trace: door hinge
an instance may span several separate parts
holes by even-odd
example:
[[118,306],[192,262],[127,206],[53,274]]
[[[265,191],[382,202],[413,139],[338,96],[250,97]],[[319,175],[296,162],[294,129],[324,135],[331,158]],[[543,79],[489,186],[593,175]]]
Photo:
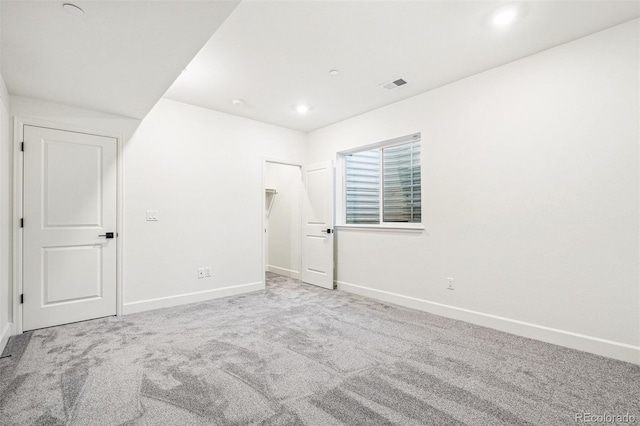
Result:
[[23,304],[24,302],[24,294],[21,294],[20,297],[20,304]]
[[24,151],[24,142],[21,142],[21,151],[25,152]]
[[20,220],[20,227],[23,228],[24,226],[24,220],[22,217]]

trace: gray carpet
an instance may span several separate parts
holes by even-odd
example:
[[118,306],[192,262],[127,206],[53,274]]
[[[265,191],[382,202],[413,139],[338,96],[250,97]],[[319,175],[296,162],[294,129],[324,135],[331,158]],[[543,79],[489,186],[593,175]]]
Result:
[[5,425],[373,425],[545,425],[574,424],[575,413],[635,415],[640,423],[640,370],[638,366],[535,341],[337,291],[330,291],[301,284],[269,273],[267,290],[223,299],[121,317],[112,317],[35,331],[11,338],[0,362],[0,424]]

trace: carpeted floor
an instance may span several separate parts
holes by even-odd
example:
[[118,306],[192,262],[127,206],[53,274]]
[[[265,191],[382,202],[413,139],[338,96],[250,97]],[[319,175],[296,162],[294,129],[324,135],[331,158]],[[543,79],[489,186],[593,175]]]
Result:
[[5,425],[339,425],[548,425],[575,424],[575,413],[634,415],[640,423],[640,367],[352,295],[305,285],[269,273],[267,290],[234,297],[121,317],[112,317],[35,331],[11,338],[0,362],[0,424]]

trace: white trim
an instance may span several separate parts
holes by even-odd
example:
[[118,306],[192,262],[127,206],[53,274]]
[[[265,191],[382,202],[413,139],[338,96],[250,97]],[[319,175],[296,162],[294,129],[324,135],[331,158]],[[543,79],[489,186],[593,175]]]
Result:
[[117,251],[116,256],[116,315],[123,315],[123,249],[124,245],[123,220],[124,215],[123,172],[123,146],[124,138],[123,134],[31,118],[14,117],[13,149],[14,153],[14,174],[13,191],[14,213],[13,220],[14,224],[13,233],[13,315],[14,333],[19,334],[23,333],[22,306],[19,295],[23,292],[22,272],[23,252],[23,236],[22,229],[19,224],[23,214],[23,202],[22,198],[23,190],[23,157],[20,145],[24,138],[23,131],[25,125],[48,128],[56,130],[75,132],[107,137],[116,139],[117,143],[116,156],[117,176],[116,201],[117,205],[116,220],[116,232],[118,236],[116,242]]
[[346,203],[345,196],[346,192],[345,169],[345,158],[344,154],[337,153],[334,162],[334,227],[339,228],[346,222]]
[[295,279],[299,279],[300,275],[299,271],[296,271],[271,265],[267,265],[267,271]]
[[[6,315],[7,323],[0,331],[0,354],[3,352],[9,339],[12,334],[13,328],[12,320],[13,302],[13,241],[14,217],[12,195],[14,174],[13,160],[14,151],[13,146],[13,122],[11,121],[9,99],[4,82],[0,75],[0,114],[7,118],[6,129],[2,127],[2,131],[7,137],[6,142],[3,136],[0,136],[2,143],[7,143],[6,162],[7,170],[3,170],[0,180],[4,184],[6,180],[8,193],[6,194],[8,198],[1,201],[6,208],[6,216],[4,209],[0,214],[3,226],[6,219],[7,225],[6,234],[2,235],[2,239],[6,240],[8,253],[6,259],[7,264],[0,265],[2,272],[7,274],[2,279],[6,279],[7,290],[6,294],[0,296],[2,318]],[[3,168],[4,166],[5,156],[3,152],[2,157]],[[4,228],[1,232],[5,232]]]
[[11,329],[12,324],[8,323],[5,327],[0,334],[0,354],[2,354],[11,335]]
[[360,146],[337,152],[337,154],[343,156],[354,153],[385,147],[389,147],[402,144],[413,141],[417,139],[421,139],[421,132],[414,132],[414,133],[399,137]]
[[293,166],[302,168],[302,163],[287,160],[279,159],[278,158],[263,156],[264,162],[274,163],[277,164]]
[[23,140],[23,123],[16,117],[14,117],[14,130],[13,135],[14,141],[12,145],[14,161],[13,166],[14,171],[13,182],[13,231],[12,235],[13,239],[13,286],[12,290],[13,310],[13,321],[15,334],[20,334],[23,332],[22,325],[22,306],[19,295],[22,294],[22,250],[23,240],[22,229],[19,224],[22,217],[22,209],[23,205],[22,198],[23,194],[22,190],[23,186],[23,156],[20,148],[20,144]]
[[[268,243],[267,238],[267,219],[265,210],[266,202],[266,164],[267,160],[263,156],[262,165],[262,173],[261,194],[260,192],[261,200],[260,208],[261,222],[261,227],[260,229],[261,235],[260,239],[261,243],[261,273],[265,275],[267,259],[266,258],[267,254],[266,245]],[[266,275],[264,281],[266,286]]]
[[340,229],[348,230],[367,231],[392,231],[415,232],[422,232],[426,229],[423,225],[419,224],[407,224],[403,226],[397,225],[391,225],[387,223],[383,225],[360,225],[356,224],[340,225],[336,225],[335,228]]
[[339,290],[357,294],[446,317],[464,321],[525,337],[624,361],[640,365],[640,347],[567,331],[470,310],[439,303],[357,285],[344,282],[337,281]]
[[215,289],[178,295],[133,302],[125,303],[123,307],[123,311],[124,315],[158,309],[171,307],[210,300],[254,291],[265,290],[265,282],[256,282],[254,283],[244,284]]
[[116,315],[119,316],[123,315],[124,295],[124,242],[125,238],[124,219],[125,206],[124,181],[124,142],[124,135],[117,135],[116,170],[116,195],[117,199],[116,204],[116,233],[117,231],[116,245]]

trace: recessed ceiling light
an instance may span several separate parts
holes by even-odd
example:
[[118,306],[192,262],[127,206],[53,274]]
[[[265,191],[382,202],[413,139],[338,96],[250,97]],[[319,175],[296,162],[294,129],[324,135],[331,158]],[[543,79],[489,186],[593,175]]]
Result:
[[308,112],[309,111],[309,107],[307,105],[301,104],[296,107],[296,111],[300,114],[304,114]]
[[335,76],[339,74],[339,70],[333,69],[329,71],[329,74],[333,76]]
[[244,101],[240,100],[242,99],[233,99],[232,102],[233,105],[239,108],[242,108],[244,104]]
[[75,16],[81,16],[85,13],[84,12],[81,8],[73,4],[69,3],[66,3],[62,5],[66,12]]
[[503,28],[515,22],[518,17],[519,13],[518,9],[514,6],[507,6],[498,9],[494,13],[491,19],[492,25],[499,28]]

